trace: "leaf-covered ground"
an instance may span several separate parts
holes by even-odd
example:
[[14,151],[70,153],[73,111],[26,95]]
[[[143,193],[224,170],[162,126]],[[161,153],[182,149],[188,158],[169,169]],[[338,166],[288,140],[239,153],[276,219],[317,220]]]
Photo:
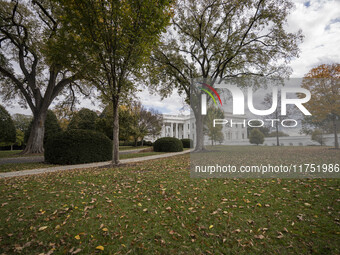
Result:
[[[189,154],[165,159],[151,161],[113,169],[96,169],[80,170],[0,180],[0,254],[98,254],[268,254],[340,254],[339,199],[340,180],[333,179],[190,179],[189,174]],[[273,162],[279,159],[277,154],[271,154]],[[258,158],[269,157],[262,152]],[[326,157],[327,152],[323,151],[321,155]],[[287,156],[281,155],[281,159]]]

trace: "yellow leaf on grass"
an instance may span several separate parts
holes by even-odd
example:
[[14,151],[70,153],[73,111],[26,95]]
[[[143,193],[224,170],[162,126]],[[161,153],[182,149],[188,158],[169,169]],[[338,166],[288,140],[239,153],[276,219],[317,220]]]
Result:
[[42,226],[44,227],[40,227],[39,230],[40,231],[46,230],[45,229],[49,226]]
[[211,229],[215,226],[211,225],[210,224],[209,229]]
[[80,240],[80,236],[78,234],[77,236],[76,234],[75,239]]
[[103,252],[104,248],[104,247],[100,245],[95,248],[98,250],[102,250]]
[[143,205],[140,203],[136,204],[141,207]]
[[106,228],[101,229],[106,232],[109,230]]

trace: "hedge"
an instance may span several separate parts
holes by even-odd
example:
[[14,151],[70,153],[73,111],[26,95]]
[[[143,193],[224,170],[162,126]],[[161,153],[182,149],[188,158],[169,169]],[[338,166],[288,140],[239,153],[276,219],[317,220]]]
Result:
[[54,164],[76,164],[96,162],[107,161],[112,160],[112,141],[108,137],[101,133],[95,131],[87,130],[71,130],[59,133],[52,136],[47,139],[45,146],[45,161]]
[[191,139],[181,139],[182,145],[183,143],[183,148],[193,148],[193,140]]
[[183,145],[181,141],[179,139],[171,137],[164,137],[155,141],[153,145],[153,150],[157,152],[178,152],[183,151]]

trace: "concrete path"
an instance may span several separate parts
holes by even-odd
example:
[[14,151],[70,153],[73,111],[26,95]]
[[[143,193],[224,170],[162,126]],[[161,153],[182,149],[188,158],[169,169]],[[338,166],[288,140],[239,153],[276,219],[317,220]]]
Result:
[[[0,159],[0,165],[4,164],[19,163],[35,163],[44,162],[44,156],[33,156],[29,157],[22,157],[4,158]],[[122,155],[125,154],[136,153],[146,149],[149,149],[147,148],[143,148],[141,149],[125,150],[118,152]]]
[[[106,161],[108,162],[101,162],[85,164],[73,165],[62,166],[52,167],[37,169],[26,170],[11,172],[0,173],[0,178],[16,177],[20,176],[33,175],[37,174],[68,170],[79,169],[92,168],[97,167],[101,167],[110,165],[111,161]],[[185,150],[187,151],[179,152],[162,154],[142,157],[137,158],[125,159],[120,160],[120,163],[123,164],[129,163],[140,162],[150,160],[163,158],[170,157],[187,153],[188,153],[192,150]]]

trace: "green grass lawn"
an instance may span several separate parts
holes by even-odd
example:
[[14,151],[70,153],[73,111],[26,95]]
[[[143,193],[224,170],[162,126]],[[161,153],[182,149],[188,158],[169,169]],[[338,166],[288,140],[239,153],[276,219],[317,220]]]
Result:
[[13,164],[15,163],[10,163],[8,164],[0,164],[0,173],[9,172],[26,170],[33,169],[41,168],[54,167],[58,165],[55,165],[43,163],[19,163]]
[[22,150],[14,150],[12,151],[0,151],[0,159],[2,158],[6,158],[23,157],[40,156],[44,155],[42,154],[28,154],[24,155],[18,154],[22,152]]
[[[58,165],[56,165],[44,163],[9,163],[7,164],[0,164],[0,173],[18,171],[33,169],[41,168],[54,167]],[[132,158],[143,157],[161,154],[165,154],[162,152],[141,152],[137,153],[125,154],[120,155],[120,159],[127,159]]]
[[[5,151],[1,151],[0,149],[0,159],[3,158],[23,157],[38,156],[43,156],[43,154],[32,154],[20,155],[19,153],[23,151],[21,150]],[[119,149],[121,151],[130,150],[134,150],[141,149],[152,148],[149,146],[140,146],[136,147],[132,146],[120,146]]]
[[[190,179],[189,174],[189,154],[175,157],[145,162],[119,168],[79,170],[8,179],[0,179],[0,254],[37,254],[41,253],[58,254],[142,254],[340,254],[339,197],[340,180],[336,179]],[[294,161],[293,153],[282,154],[278,147],[267,151],[273,163],[280,160]],[[334,157],[333,151],[320,148],[319,157]],[[243,158],[247,160],[247,147]],[[313,147],[312,154],[318,155]],[[250,146],[249,153],[254,153]],[[236,160],[241,156],[235,154]]]
[[119,146],[119,150],[121,151],[130,150],[135,150],[142,149],[151,148],[151,146],[140,146],[134,147],[136,146]]

